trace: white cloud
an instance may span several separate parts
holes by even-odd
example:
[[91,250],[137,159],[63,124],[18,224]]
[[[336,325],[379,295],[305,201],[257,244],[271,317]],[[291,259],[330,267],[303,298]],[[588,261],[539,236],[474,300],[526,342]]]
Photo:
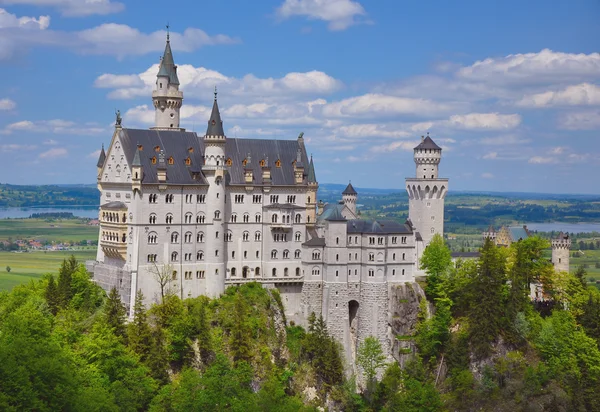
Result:
[[68,154],[68,151],[64,148],[54,148],[42,153],[38,156],[41,159],[50,159],[64,157]]
[[553,155],[557,155],[562,154],[564,153],[566,149],[567,148],[563,147],[558,146],[560,147],[555,147],[549,150],[549,153]]
[[100,88],[125,88],[143,86],[144,83],[139,75],[125,75],[103,74],[96,79],[93,86]]
[[481,177],[485,179],[490,179],[494,178],[494,175],[491,173],[486,172],[481,174]]
[[13,101],[7,98],[3,99],[0,99],[0,111],[5,110],[13,110],[15,107],[16,109],[16,103]]
[[[501,146],[518,145],[530,142],[530,139],[525,138],[512,134],[504,135],[482,138],[477,140],[478,144],[494,146]],[[467,144],[471,144],[474,142],[471,140],[467,141],[463,142]]]
[[498,153],[496,152],[489,152],[483,156],[483,159],[497,159],[498,155]]
[[464,115],[455,115],[450,117],[449,122],[451,126],[463,129],[479,129],[496,130],[511,129],[517,127],[521,122],[521,116],[517,114],[507,114],[507,115],[496,113],[472,113]]
[[352,125],[342,126],[335,130],[336,134],[343,137],[352,138],[374,137],[393,138],[398,138],[414,136],[414,135],[403,130],[396,130],[393,126],[389,128],[378,124],[350,124]]
[[0,145],[0,152],[7,153],[13,152],[16,151],[23,151],[32,150],[37,148],[37,146],[33,145],[8,144],[4,144]]
[[588,105],[600,105],[600,86],[588,83],[582,83],[582,84],[570,86],[562,90],[556,91],[548,91],[524,96],[521,100],[517,102],[517,106],[528,107],[542,107],[565,106]]
[[413,151],[414,147],[415,147],[420,143],[417,141],[397,141],[389,144],[372,146],[370,149],[371,152],[378,153],[386,153],[399,150],[404,151]]
[[[38,18],[26,16],[21,17],[17,17],[17,16],[8,12],[4,9],[0,8],[0,29],[5,28],[17,28],[28,29],[43,30],[47,29],[50,23],[50,16],[39,16]],[[0,4],[4,4],[4,0],[0,0]]]
[[537,83],[555,80],[563,81],[567,79],[586,77],[600,77],[600,53],[578,54],[557,52],[547,49],[536,53],[514,54],[499,58],[488,58],[458,70],[457,75],[461,78],[472,80],[498,82],[522,82]]
[[43,142],[44,145],[55,145],[59,143],[57,141],[52,139],[48,139]]
[[452,106],[448,104],[438,103],[430,100],[398,97],[381,94],[365,94],[365,95],[348,98],[337,102],[326,104],[323,111],[326,116],[346,117],[355,116],[385,116],[407,114],[423,116],[429,116],[450,110]]
[[[51,120],[44,120],[36,121],[24,120],[12,123],[6,126],[0,133],[5,134],[11,134],[15,132],[27,132],[46,133],[61,134],[84,135],[91,135],[103,133],[107,133],[108,129],[101,127],[94,123],[84,124],[79,125],[73,122],[60,119],[55,119]],[[57,143],[52,140],[48,141],[49,142]],[[46,144],[54,144],[52,143],[45,143]]]
[[96,159],[98,159],[100,155],[101,151],[102,150],[97,150],[87,155],[87,158]]
[[86,16],[95,14],[104,15],[119,12],[124,9],[124,4],[117,2],[113,2],[109,0],[0,0],[0,4],[5,5],[23,5],[46,6],[56,8],[65,16],[75,17],[76,16]]
[[[22,28],[0,29],[0,60],[10,58],[15,54],[32,47],[38,46],[64,48],[83,54],[110,55],[119,58],[142,55],[149,53],[161,53],[164,49],[166,31],[156,31],[148,34],[126,25],[111,23],[107,23],[88,29],[70,32],[51,30],[26,30]],[[238,42],[238,40],[221,34],[211,36],[202,30],[195,28],[188,28],[182,34],[171,32],[172,50],[190,52],[207,45],[230,44]]]
[[557,159],[553,157],[534,156],[530,158],[529,157],[528,163],[533,164],[548,164],[557,163]]
[[304,16],[310,19],[316,20],[320,20],[328,22],[328,28],[333,31],[344,30],[360,21],[356,19],[366,14],[365,10],[358,1],[346,0],[284,0],[283,4],[277,9],[277,14],[280,18],[285,19],[295,16]]
[[560,117],[558,122],[560,127],[564,129],[573,130],[600,130],[600,109],[595,111],[588,111],[568,113]]

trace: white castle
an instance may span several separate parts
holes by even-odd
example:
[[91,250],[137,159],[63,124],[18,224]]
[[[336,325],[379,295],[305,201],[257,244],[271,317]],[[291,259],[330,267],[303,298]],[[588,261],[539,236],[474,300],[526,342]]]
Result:
[[148,303],[158,301],[165,289],[184,298],[202,295],[217,297],[229,286],[255,281],[280,291],[287,318],[303,325],[311,313],[322,314],[331,333],[344,345],[348,359],[352,358],[357,344],[370,335],[376,336],[389,354],[391,344],[388,294],[393,286],[415,281],[420,255],[435,233],[443,234],[444,202],[449,180],[437,178],[442,149],[428,136],[413,150],[417,177],[405,179],[409,198],[409,219],[405,222],[359,219],[356,210],[358,194],[349,183],[339,204],[317,204],[318,185],[313,160],[307,156],[303,135],[291,140],[236,139],[225,137],[216,92],[206,134],[201,136],[180,127],[180,112],[183,99],[168,36],[152,96],[155,109],[155,126],[150,129],[130,129],[122,127],[119,114],[108,150],[102,149],[97,166],[98,187],[101,193],[99,246],[96,260],[88,265],[95,280],[107,290],[116,286],[125,305],[131,309],[138,291],[142,291]]

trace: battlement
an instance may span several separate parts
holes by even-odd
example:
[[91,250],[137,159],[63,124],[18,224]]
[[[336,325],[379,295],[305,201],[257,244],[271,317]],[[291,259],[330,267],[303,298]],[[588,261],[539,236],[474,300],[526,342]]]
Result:
[[571,239],[553,239],[551,243],[552,243],[552,248],[555,249],[570,249],[572,242],[571,244]]

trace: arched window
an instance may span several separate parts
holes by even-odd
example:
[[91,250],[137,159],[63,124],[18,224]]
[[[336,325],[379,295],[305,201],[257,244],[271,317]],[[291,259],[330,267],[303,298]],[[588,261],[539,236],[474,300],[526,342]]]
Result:
[[177,271],[173,271],[172,274],[172,280],[177,280]]
[[196,223],[201,224],[205,223],[205,215],[202,213],[201,213],[197,215],[196,219]]
[[301,223],[301,216],[298,212],[295,216],[294,221],[295,219],[295,223]]
[[295,272],[296,276],[300,276],[300,269],[298,266],[295,270]]
[[167,213],[165,220],[166,224],[172,224],[173,216],[173,215],[169,213],[168,215]]
[[274,268],[272,270],[272,276],[275,277],[277,276],[277,270],[278,269]]
[[192,213],[188,213],[190,212],[186,213],[185,218],[185,222],[186,224],[191,223],[192,223]]
[[198,251],[197,254],[197,260],[202,260],[204,259],[204,255],[202,251]]
[[271,258],[273,259],[277,259],[277,250],[272,250],[271,254]]
[[278,221],[278,216],[277,214],[273,214],[272,217],[272,223],[277,223]]
[[295,241],[301,241],[301,234],[300,232],[296,232],[295,235]]
[[215,219],[219,219],[220,217],[220,211],[218,210],[217,209],[214,213],[214,217]]
[[154,214],[150,214],[149,219],[149,223],[152,224],[156,224],[156,215]]
[[171,243],[178,243],[178,234],[177,232],[173,232],[171,235]]
[[232,223],[236,223],[237,221],[237,213],[236,215],[235,213],[231,215],[231,221]]
[[172,251],[171,257],[171,261],[176,262],[178,259],[178,254],[175,250],[173,253]]
[[402,260],[405,260],[406,259],[406,255],[404,252],[402,255]]
[[288,276],[288,268],[286,268],[288,267],[284,268],[284,276]]
[[236,276],[236,268],[231,268],[231,274],[232,278],[234,276]]
[[296,250],[294,255],[295,259],[299,259],[301,256],[301,252],[300,250]]
[[260,267],[256,267],[255,270],[255,277],[258,276],[260,276]]
[[197,235],[197,242],[199,243],[203,243],[204,241],[204,233],[202,232],[198,232]]
[[249,214],[247,213],[246,212],[243,216],[243,222],[245,223],[249,223]]
[[339,245],[339,237],[336,237],[336,245]]
[[192,233],[190,232],[186,232],[184,239],[185,243],[191,243],[192,241]]
[[255,241],[260,241],[261,239],[261,232],[257,231],[256,233],[255,231]]
[[261,221],[261,214],[256,214],[255,217],[255,221],[256,223],[260,223]]
[[148,243],[151,244],[156,244],[157,242],[157,236],[156,232],[150,232],[148,236]]
[[242,237],[243,241],[248,241],[249,239],[249,233],[248,231],[244,231]]
[[284,259],[288,259],[289,257],[289,250],[284,250],[283,253],[283,257]]

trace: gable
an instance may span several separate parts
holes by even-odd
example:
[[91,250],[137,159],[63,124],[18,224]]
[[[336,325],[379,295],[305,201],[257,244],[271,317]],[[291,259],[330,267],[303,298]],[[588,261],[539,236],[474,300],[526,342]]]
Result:
[[101,174],[101,179],[99,180],[103,183],[131,183],[131,169],[121,140],[119,134],[115,131],[109,147]]

